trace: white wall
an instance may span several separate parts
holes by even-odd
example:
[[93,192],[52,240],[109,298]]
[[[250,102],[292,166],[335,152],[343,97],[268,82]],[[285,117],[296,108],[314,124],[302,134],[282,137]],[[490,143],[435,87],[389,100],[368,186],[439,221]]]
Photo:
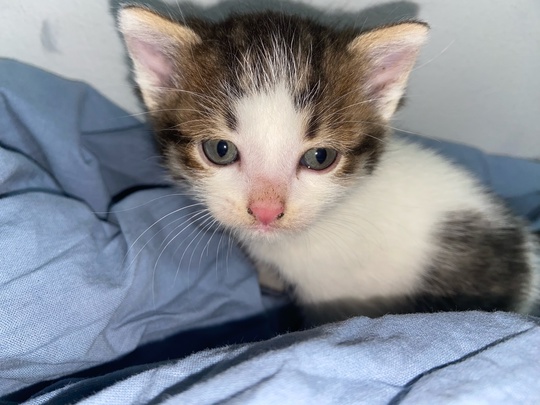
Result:
[[[407,105],[395,120],[395,126],[433,137],[465,142],[493,152],[540,158],[540,0],[468,0],[399,2],[384,6],[385,1],[313,0],[308,3],[320,10],[340,11],[339,18],[348,21],[356,20],[359,25],[366,23],[364,15],[355,15],[356,10],[375,5],[384,5],[378,12],[379,17],[399,18],[401,12],[412,13],[429,22],[432,27],[431,38],[412,77]],[[0,56],[13,58],[40,66],[68,77],[89,82],[115,102],[134,114],[141,110],[127,79],[129,73],[123,48],[115,29],[111,10],[117,7],[117,0],[0,0]],[[234,6],[235,0],[215,6],[216,1],[198,0],[197,5],[212,6],[207,13],[217,15]],[[177,1],[168,1],[171,10],[177,10]],[[248,7],[260,7],[261,2],[247,2]],[[284,3],[278,7],[295,9],[295,5]],[[366,24],[373,22],[378,13],[372,14]]]

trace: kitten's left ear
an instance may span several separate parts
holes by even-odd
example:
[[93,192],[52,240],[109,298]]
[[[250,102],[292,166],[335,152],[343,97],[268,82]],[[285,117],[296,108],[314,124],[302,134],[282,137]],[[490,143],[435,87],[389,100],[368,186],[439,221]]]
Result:
[[366,66],[362,69],[365,73],[362,82],[362,89],[368,98],[372,100],[383,118],[389,120],[393,115],[404,92],[410,72],[415,62],[421,46],[426,41],[429,28],[427,24],[418,22],[407,22],[380,28],[358,35],[348,46],[349,51],[358,56],[359,60],[368,61]]

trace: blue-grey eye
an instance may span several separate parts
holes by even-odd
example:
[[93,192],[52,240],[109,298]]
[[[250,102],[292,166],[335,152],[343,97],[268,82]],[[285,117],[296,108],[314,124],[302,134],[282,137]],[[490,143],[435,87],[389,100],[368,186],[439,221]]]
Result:
[[329,148],[314,148],[308,150],[303,156],[300,161],[300,164],[311,170],[323,170],[331,166],[335,161],[337,157],[337,151]]
[[208,159],[212,162],[218,165],[227,165],[232,163],[238,160],[238,151],[236,147],[232,142],[225,140],[214,139],[203,142],[202,146],[205,154]]

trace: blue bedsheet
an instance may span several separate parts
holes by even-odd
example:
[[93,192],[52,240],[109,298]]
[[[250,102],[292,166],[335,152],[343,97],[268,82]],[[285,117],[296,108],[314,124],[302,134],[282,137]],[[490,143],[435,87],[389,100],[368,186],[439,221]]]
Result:
[[471,312],[460,313],[389,316],[378,319],[356,318],[347,322],[285,335],[266,341],[197,353],[182,360],[125,370],[66,386],[34,399],[30,404],[71,403],[81,400],[84,404],[194,404],[325,404],[348,405],[409,404],[413,405],[454,404],[540,404],[540,326],[535,322],[514,315],[499,313],[491,314]]
[[[168,185],[148,128],[83,84],[69,81],[14,61],[0,60],[0,396],[41,382],[55,379],[116,359],[139,346],[184,331],[217,325],[261,314],[283,301],[261,296],[254,273],[248,261],[227,235],[210,227],[202,232],[192,221],[209,224],[195,203]],[[494,400],[538,398],[540,375],[540,336],[535,321],[508,314],[467,313],[386,317],[375,321],[359,317],[347,323],[283,336],[270,341],[200,353],[182,360],[161,365],[149,364],[92,379],[59,383],[58,390],[35,399],[37,404],[71,395],[71,401],[89,397],[89,403],[129,403],[185,395],[180,403],[248,402],[276,403],[272,398],[303,398],[310,404],[316,398],[335,403],[386,403],[393,398],[435,403],[436,395],[457,400],[474,398],[491,390]],[[485,183],[505,198],[515,211],[531,220],[533,230],[540,230],[540,163],[484,154],[473,148],[415,137],[472,170]]]

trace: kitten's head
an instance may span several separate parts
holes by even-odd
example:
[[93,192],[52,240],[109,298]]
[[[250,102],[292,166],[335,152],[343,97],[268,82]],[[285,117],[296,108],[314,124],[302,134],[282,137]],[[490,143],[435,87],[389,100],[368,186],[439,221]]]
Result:
[[151,115],[166,162],[173,177],[188,184],[221,224],[238,232],[245,238],[271,237],[303,229],[322,215],[346,192],[347,186],[373,171],[383,148],[387,124],[402,97],[408,76],[428,29],[424,23],[406,22],[361,33],[353,30],[337,31],[301,18],[272,13],[235,16],[217,24],[196,20],[180,23],[138,7],[128,7],[121,10],[119,21],[134,67],[136,80]]

